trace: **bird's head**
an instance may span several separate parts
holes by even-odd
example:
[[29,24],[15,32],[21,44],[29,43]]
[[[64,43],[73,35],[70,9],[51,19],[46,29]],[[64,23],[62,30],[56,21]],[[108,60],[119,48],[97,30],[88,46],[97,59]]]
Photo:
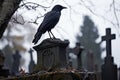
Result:
[[52,10],[57,11],[61,11],[62,9],[66,9],[66,7],[59,5],[55,5]]

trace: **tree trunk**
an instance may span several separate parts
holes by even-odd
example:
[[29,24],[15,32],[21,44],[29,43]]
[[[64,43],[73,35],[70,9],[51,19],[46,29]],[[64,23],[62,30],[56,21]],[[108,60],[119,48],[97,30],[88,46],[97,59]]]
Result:
[[6,29],[9,22],[12,16],[19,7],[19,5],[22,0],[1,0],[0,3],[0,39],[2,37],[4,32],[5,32],[5,28]]

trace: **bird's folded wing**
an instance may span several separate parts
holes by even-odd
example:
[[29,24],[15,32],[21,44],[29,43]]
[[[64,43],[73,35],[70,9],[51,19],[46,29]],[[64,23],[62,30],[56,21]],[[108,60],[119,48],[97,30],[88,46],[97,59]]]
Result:
[[41,24],[39,28],[39,30],[43,29],[43,27],[47,27],[47,25],[48,25],[54,22],[54,20],[56,24],[57,23],[61,14],[60,12],[52,11],[51,11],[47,13],[44,18],[42,23]]

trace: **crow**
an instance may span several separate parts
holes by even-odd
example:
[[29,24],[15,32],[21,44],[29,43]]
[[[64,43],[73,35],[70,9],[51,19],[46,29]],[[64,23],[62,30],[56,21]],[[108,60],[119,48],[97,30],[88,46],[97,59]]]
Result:
[[58,22],[60,18],[62,9],[66,9],[67,8],[60,5],[55,5],[50,12],[46,13],[46,14],[43,20],[36,33],[32,42],[32,43],[36,44],[41,37],[43,33],[44,34],[47,30],[50,37],[51,38],[52,38],[50,34],[51,33],[54,39],[55,37],[51,31],[51,29],[55,27],[55,26]]

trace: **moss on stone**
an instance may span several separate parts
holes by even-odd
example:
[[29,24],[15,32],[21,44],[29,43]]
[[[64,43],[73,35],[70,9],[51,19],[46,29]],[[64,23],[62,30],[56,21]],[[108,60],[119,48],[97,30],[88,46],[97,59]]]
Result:
[[[38,75],[38,73],[30,75],[24,75],[17,77],[9,78],[5,80],[83,80],[84,76],[85,78],[85,73],[75,72],[46,72],[44,73],[39,73]],[[88,78],[87,76],[86,80],[96,80],[96,75],[93,73],[88,73]]]

